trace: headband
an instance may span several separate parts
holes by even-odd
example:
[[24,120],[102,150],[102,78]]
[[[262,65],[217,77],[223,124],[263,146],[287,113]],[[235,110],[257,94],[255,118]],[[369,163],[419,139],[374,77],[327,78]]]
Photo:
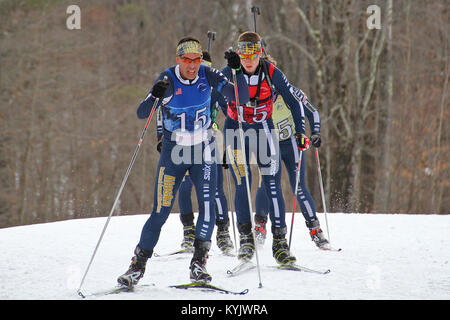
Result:
[[196,41],[189,40],[178,45],[176,51],[176,55],[179,56],[189,53],[194,53],[202,55],[202,48],[200,44]]
[[260,40],[256,42],[238,42],[237,49],[238,52],[245,55],[248,55],[262,52],[262,48]]
[[209,61],[203,59],[202,64],[206,66],[211,67],[212,65],[213,64]]

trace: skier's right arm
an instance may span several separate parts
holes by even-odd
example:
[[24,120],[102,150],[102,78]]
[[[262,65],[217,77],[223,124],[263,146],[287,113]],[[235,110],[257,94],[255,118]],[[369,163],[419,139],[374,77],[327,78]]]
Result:
[[160,98],[159,103],[154,107],[158,108],[163,102],[165,100],[173,95],[173,85],[171,81],[172,80],[164,80],[164,77],[167,76],[167,79],[171,79],[166,72],[162,72],[156,80],[152,88],[144,100],[142,101],[137,110],[137,114],[138,118],[143,119],[147,118],[150,114],[153,105],[156,98]]
[[161,152],[162,144],[163,126],[162,114],[161,107],[159,107],[156,111],[156,120],[157,128],[156,132],[157,142],[157,151],[160,152]]

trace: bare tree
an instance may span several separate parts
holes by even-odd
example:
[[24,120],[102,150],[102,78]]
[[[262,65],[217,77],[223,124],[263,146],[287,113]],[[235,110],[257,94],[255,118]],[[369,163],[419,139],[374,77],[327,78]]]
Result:
[[[334,1],[261,0],[256,3],[249,1],[167,0],[78,1],[82,16],[81,30],[68,30],[65,25],[67,1],[41,1],[35,2],[4,0],[0,7],[0,227],[66,219],[107,215],[110,209],[144,123],[136,118],[136,109],[160,72],[174,64],[174,48],[179,38],[188,35],[197,36],[206,46],[208,29],[217,33],[212,52],[213,65],[220,70],[224,65],[223,52],[235,43],[240,32],[254,29],[251,6],[258,5],[262,13],[257,18],[257,30],[266,41],[268,53],[273,56],[292,84],[304,90],[319,109],[322,121],[323,146],[320,150],[328,209],[334,211],[433,213],[450,213],[449,182],[450,169],[448,165],[450,142],[448,99],[449,55],[448,10],[446,1],[377,0],[369,3],[354,0]],[[154,149],[155,126],[151,125],[141,152],[117,208],[117,214],[145,213],[151,211],[154,179],[158,156]],[[320,198],[313,156],[308,152],[308,184],[315,200]],[[368,29],[366,22],[368,5],[377,5],[381,12],[381,29]],[[290,195],[288,179],[283,175],[282,188]],[[286,207],[290,208],[292,199],[286,195]],[[219,115],[219,125],[223,125],[224,117]]]

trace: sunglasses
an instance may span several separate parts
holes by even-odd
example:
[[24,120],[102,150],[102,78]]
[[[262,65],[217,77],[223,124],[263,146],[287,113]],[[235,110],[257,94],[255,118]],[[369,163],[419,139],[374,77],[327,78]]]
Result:
[[180,57],[183,63],[190,64],[190,63],[199,64],[202,62],[202,57],[194,58],[196,59],[191,59],[187,57]]
[[244,54],[238,53],[238,54],[241,59],[248,60],[253,60],[260,56],[260,53],[248,54]]

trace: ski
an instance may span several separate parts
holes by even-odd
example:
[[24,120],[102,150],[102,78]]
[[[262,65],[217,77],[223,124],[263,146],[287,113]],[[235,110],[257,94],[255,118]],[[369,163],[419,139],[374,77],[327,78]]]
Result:
[[296,264],[288,264],[286,265],[281,265],[273,266],[271,267],[283,270],[300,271],[312,273],[321,274],[327,274],[331,272],[331,270],[329,269],[323,271],[321,270],[312,269]]
[[256,265],[252,262],[249,260],[246,260],[242,261],[236,266],[232,269],[231,270],[227,270],[227,274],[231,277],[232,276],[236,276],[236,275],[252,269],[256,267]]
[[328,245],[325,245],[317,248],[321,249],[319,250],[328,251],[339,252],[343,249],[339,248],[335,248]]
[[183,289],[196,289],[207,292],[216,292],[224,294],[240,295],[244,295],[248,293],[249,289],[245,289],[241,291],[233,291],[225,289],[212,285],[208,283],[198,282],[193,282],[193,283],[174,285],[170,286],[170,288]]
[[153,255],[155,257],[163,257],[176,255],[180,254],[189,253],[193,253],[193,250],[181,249],[179,250],[178,250],[164,254],[159,254],[155,252]]
[[[103,296],[107,295],[116,294],[127,292],[134,292],[136,287],[132,286],[119,285],[115,287],[114,288],[92,293],[84,294],[80,291],[77,294],[83,298],[90,297]],[[143,287],[154,286],[154,284],[141,284],[143,285],[139,285],[139,287]]]

